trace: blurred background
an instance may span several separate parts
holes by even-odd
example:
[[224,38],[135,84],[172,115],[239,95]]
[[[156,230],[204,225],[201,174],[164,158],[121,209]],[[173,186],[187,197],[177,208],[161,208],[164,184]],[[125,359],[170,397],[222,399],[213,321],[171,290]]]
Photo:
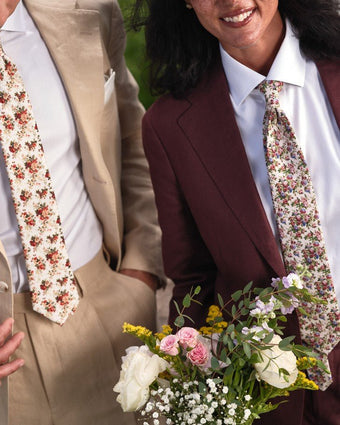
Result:
[[[125,54],[126,63],[139,85],[140,89],[139,97],[145,108],[147,109],[156,99],[150,95],[148,87],[148,65],[146,61],[145,54],[144,31],[137,32],[127,31],[127,46]],[[157,291],[157,326],[158,330],[161,330],[161,325],[167,323],[169,304],[172,292],[173,285],[172,281],[168,281],[166,288]],[[118,0],[125,20],[127,23],[134,0]]]
[[[127,65],[137,81],[140,88],[140,99],[146,109],[152,104],[155,98],[150,95],[147,82],[148,79],[147,64],[145,57],[144,40],[144,31],[139,31],[138,33],[131,31],[127,31],[127,46],[125,54]],[[118,0],[125,20],[127,23],[134,0]]]

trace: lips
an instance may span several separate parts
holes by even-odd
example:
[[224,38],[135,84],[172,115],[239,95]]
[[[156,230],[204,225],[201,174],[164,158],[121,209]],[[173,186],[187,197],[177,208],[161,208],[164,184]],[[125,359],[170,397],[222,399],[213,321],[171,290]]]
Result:
[[243,11],[239,13],[235,14],[235,13],[231,15],[220,18],[227,23],[237,24],[244,23],[250,18],[253,13],[255,9],[250,9],[252,10]]

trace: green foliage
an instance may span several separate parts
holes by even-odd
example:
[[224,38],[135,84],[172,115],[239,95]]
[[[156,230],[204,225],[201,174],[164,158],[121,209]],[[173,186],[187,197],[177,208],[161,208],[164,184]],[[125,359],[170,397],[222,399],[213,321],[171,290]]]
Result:
[[[145,57],[145,46],[144,31],[137,32],[129,31],[127,33],[127,45],[125,53],[125,57],[127,65],[140,87],[139,97],[141,101],[146,109],[155,101],[155,97],[151,96],[148,86],[148,64]],[[126,23],[127,23],[134,1],[135,0],[118,0]]]

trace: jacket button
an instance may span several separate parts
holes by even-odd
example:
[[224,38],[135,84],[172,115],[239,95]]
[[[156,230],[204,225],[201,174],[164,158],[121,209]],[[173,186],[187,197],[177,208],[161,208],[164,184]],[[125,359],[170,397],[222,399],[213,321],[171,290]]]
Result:
[[7,292],[9,288],[7,283],[3,281],[0,281],[0,293]]

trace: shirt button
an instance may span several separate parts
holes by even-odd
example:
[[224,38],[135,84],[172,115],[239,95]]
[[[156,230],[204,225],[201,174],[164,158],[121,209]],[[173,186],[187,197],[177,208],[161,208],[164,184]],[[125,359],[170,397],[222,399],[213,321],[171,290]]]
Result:
[[3,281],[0,281],[0,293],[7,292],[9,288],[7,283]]

